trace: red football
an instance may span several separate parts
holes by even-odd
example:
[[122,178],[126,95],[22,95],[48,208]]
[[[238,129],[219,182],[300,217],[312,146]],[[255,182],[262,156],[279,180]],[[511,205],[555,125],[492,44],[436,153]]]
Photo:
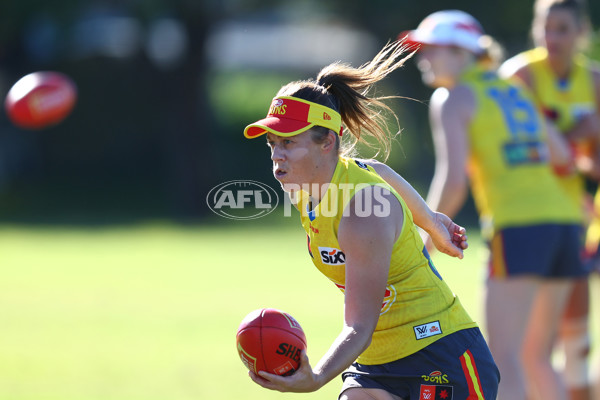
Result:
[[16,126],[27,129],[41,129],[58,123],[65,119],[71,112],[75,104],[77,96],[76,86],[72,80],[62,73],[51,71],[39,71],[27,75],[18,80],[9,91],[5,100],[5,109],[9,118]]
[[291,375],[298,369],[301,350],[306,349],[306,339],[303,330],[298,322],[289,314],[279,310],[270,308],[264,308],[250,312],[242,321],[236,334],[237,349],[240,357],[245,366],[253,372],[264,371],[280,375]]

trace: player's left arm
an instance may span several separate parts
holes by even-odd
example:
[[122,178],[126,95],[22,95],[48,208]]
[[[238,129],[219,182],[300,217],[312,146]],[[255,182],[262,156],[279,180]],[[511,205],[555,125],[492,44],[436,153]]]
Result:
[[568,134],[570,139],[576,141],[584,140],[588,143],[589,151],[584,154],[576,154],[576,165],[578,170],[589,178],[596,180],[600,180],[600,68],[595,64],[591,67],[594,86],[595,101],[596,107],[595,112],[589,114],[582,118],[574,128]]
[[[373,191],[363,189],[355,195],[355,199],[351,200],[347,207],[348,213],[341,218],[338,231],[338,242],[345,255],[345,290],[344,323],[343,328],[326,353],[312,369],[304,351],[302,354],[300,367],[293,375],[286,377],[260,372],[258,376],[251,376],[254,381],[267,388],[284,392],[309,392],[317,390],[344,371],[369,345],[379,317],[386,287],[393,245],[399,236],[402,228],[403,220],[402,208],[396,197],[390,192],[377,194]],[[357,215],[354,204],[357,195],[369,196],[361,204],[372,204],[371,212],[366,216]],[[384,215],[374,213],[378,206],[389,212]]]
[[565,133],[569,139],[575,142],[581,141],[590,140],[596,143],[600,143],[600,71],[596,65],[597,64],[592,64],[591,68],[596,104],[596,110],[581,117],[571,130]]

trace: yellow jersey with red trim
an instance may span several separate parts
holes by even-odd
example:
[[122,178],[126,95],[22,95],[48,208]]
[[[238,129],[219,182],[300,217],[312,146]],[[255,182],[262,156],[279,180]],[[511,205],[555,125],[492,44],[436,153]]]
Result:
[[[581,117],[587,114],[596,112],[597,108],[593,77],[588,59],[580,54],[575,57],[570,75],[567,79],[559,79],[552,70],[548,61],[548,53],[545,48],[539,47],[522,53],[517,56],[523,58],[532,79],[532,89],[547,118],[553,122],[561,132],[565,133],[572,129]],[[584,178],[578,174],[572,174],[559,177],[561,183],[576,204],[582,209],[581,216],[583,222],[583,197],[585,193],[585,187]],[[586,152],[585,143],[576,150]]]
[[[404,219],[401,233],[393,248],[385,293],[378,322],[370,346],[356,359],[359,363],[372,365],[390,362],[412,354],[443,337],[457,331],[477,326],[436,270],[413,223],[412,215],[400,195],[379,176],[372,167],[357,160],[340,157],[332,179],[318,205],[311,209],[308,194],[304,191],[298,202],[303,227],[307,234],[309,254],[315,266],[343,292],[345,288],[345,254],[338,241],[338,228],[345,208],[358,191],[380,189],[393,193],[402,207]],[[384,208],[379,211],[385,213]]]
[[468,127],[469,149],[468,169],[473,196],[480,215],[483,236],[490,239],[494,232],[505,227],[522,226],[544,223],[576,223],[580,219],[579,210],[571,201],[560,185],[550,165],[546,130],[531,94],[525,87],[500,79],[494,71],[487,70],[480,66],[476,66],[463,73],[459,84],[469,87],[475,98],[476,109]]

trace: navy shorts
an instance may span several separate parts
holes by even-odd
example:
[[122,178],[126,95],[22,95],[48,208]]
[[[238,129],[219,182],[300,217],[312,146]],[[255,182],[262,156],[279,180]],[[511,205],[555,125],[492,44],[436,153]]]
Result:
[[555,224],[544,224],[531,226],[505,228],[495,233],[491,241],[488,245],[490,247],[489,278],[500,279],[522,275],[531,275],[544,278],[576,278],[583,277],[589,274],[589,267],[585,264],[583,259],[584,231],[581,225]]
[[471,328],[453,333],[440,339],[421,350],[404,358],[388,363],[376,365],[365,365],[354,362],[342,375],[343,382],[342,393],[349,388],[374,388],[381,389],[407,400],[431,400],[496,399],[500,375],[489,349],[479,329]]

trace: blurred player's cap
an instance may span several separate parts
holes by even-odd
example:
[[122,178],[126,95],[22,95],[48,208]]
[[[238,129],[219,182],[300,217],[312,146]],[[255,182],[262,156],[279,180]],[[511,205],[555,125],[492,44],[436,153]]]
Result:
[[481,53],[484,49],[481,44],[480,40],[484,33],[483,29],[479,22],[469,14],[465,12],[457,10],[443,10],[431,14],[422,21],[415,30],[402,32],[398,37],[400,40],[404,39],[406,44],[412,47],[422,44],[426,44],[446,46],[455,46],[466,49],[477,54]]
[[247,126],[244,131],[245,138],[255,138],[269,132],[279,136],[289,137],[297,135],[311,128],[316,125],[325,127],[335,132],[341,136],[342,130],[341,117],[339,113],[328,107],[302,99],[290,96],[281,96],[273,99],[266,118],[260,120]]

